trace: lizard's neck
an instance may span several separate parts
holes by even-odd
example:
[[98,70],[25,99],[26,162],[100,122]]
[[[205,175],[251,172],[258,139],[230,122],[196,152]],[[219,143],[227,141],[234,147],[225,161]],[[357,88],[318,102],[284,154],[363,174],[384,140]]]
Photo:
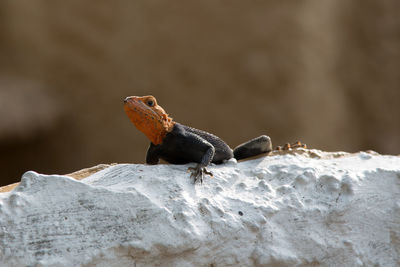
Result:
[[174,127],[175,123],[166,113],[164,118],[160,120],[155,121],[148,119],[137,124],[135,122],[135,125],[141,132],[145,134],[150,141],[155,145],[161,144],[167,133],[172,131],[173,127]]

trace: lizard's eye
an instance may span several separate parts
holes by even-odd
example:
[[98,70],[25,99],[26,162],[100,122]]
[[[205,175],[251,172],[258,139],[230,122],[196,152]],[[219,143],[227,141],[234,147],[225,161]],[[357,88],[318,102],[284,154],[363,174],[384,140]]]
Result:
[[152,100],[147,100],[146,103],[149,107],[153,107],[154,105],[154,101]]

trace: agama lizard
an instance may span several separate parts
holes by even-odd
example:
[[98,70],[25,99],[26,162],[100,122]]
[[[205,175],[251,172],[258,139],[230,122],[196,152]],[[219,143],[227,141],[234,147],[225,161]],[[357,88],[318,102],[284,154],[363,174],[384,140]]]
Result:
[[195,168],[190,168],[192,171],[191,177],[194,177],[195,183],[198,179],[202,184],[204,174],[213,175],[205,168],[211,163],[219,164],[232,158],[239,160],[247,158],[272,151],[272,145],[271,140],[267,135],[262,135],[238,146],[232,150],[222,139],[210,133],[183,125],[173,120],[156,101],[155,97],[151,96],[145,96],[141,97],[131,96],[124,99],[124,110],[137,129],[146,135],[151,142],[147,152],[146,159],[146,164],[159,164],[159,158],[173,164],[184,164],[192,162],[198,163]]

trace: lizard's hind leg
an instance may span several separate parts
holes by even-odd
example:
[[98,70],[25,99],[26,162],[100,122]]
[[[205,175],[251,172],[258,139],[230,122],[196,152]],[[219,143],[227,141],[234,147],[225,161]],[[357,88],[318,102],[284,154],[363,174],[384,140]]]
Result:
[[272,151],[272,143],[270,137],[266,136],[267,135],[263,135],[256,138],[250,140],[238,146],[233,150],[234,156],[235,159],[239,160],[247,158]]

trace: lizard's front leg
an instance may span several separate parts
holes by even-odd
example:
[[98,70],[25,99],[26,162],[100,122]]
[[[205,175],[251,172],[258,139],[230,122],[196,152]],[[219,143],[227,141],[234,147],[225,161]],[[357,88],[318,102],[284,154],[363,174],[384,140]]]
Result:
[[195,167],[189,167],[188,169],[193,172],[192,173],[190,177],[194,179],[194,183],[196,183],[199,179],[201,184],[203,183],[203,179],[205,174],[213,177],[213,174],[205,168],[210,164],[214,155],[215,151],[214,146],[210,145],[207,150],[204,154],[202,158],[200,163]]
[[199,164],[195,167],[189,167],[188,169],[193,172],[192,173],[190,177],[193,178],[194,178],[194,183],[196,183],[199,179],[201,184],[203,183],[203,179],[205,174],[210,176],[213,177],[213,176],[212,172],[209,171],[205,168],[207,167],[203,167]]
[[159,162],[159,150],[158,146],[151,143],[147,151],[146,158],[146,163],[152,165],[158,164]]

